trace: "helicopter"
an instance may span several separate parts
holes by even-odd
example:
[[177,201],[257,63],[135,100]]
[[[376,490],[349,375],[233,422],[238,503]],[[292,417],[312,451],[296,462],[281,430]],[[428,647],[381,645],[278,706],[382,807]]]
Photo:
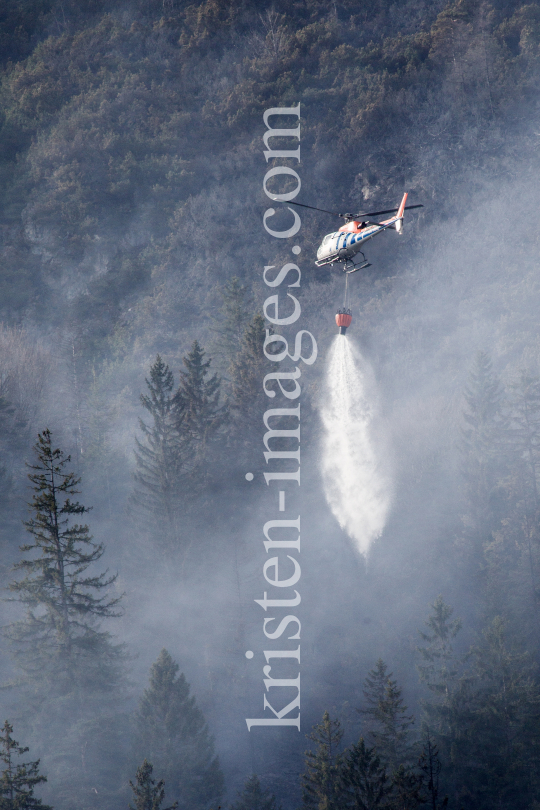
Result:
[[[374,212],[364,212],[356,214],[331,212],[326,210],[303,204],[289,201],[291,204],[334,215],[345,219],[345,224],[336,231],[325,236],[317,252],[317,259],[315,264],[320,267],[337,263],[343,263],[343,269],[348,275],[371,266],[364,254],[362,248],[366,242],[387,229],[393,229],[400,235],[403,230],[404,211],[424,207],[420,204],[406,206],[408,193],[405,193],[398,208],[390,209]],[[381,222],[374,222],[369,219],[363,221],[362,217],[373,217],[393,213],[397,215]],[[359,254],[362,258],[359,264],[353,258]]]

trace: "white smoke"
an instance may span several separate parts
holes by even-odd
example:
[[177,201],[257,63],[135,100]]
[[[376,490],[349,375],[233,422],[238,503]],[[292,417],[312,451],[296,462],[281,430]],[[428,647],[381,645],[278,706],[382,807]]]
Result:
[[378,537],[384,528],[391,498],[391,484],[388,455],[377,433],[376,402],[376,386],[371,368],[348,337],[337,334],[330,351],[322,412],[322,419],[324,431],[322,449],[322,472],[326,498],[333,513],[340,525],[354,541],[359,551],[366,556],[372,541]]

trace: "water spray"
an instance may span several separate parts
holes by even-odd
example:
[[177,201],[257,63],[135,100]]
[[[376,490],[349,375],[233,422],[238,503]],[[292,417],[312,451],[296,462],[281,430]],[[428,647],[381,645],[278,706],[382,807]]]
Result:
[[[377,398],[375,381],[371,367],[345,333],[341,332],[335,338],[330,351],[325,389],[325,396],[321,412],[324,431],[322,450],[322,471],[325,494],[331,510],[342,528],[353,540],[359,552],[366,556],[372,543],[381,533],[385,525],[391,499],[391,481],[389,472],[388,455],[381,437],[377,415]],[[341,312],[335,318],[344,317],[345,313]]]

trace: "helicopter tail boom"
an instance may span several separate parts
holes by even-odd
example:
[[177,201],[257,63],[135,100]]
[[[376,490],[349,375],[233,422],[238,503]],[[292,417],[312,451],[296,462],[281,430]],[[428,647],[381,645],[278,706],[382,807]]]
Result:
[[406,192],[403,197],[396,216],[395,229],[400,235],[403,230],[403,217],[406,203],[408,195]]

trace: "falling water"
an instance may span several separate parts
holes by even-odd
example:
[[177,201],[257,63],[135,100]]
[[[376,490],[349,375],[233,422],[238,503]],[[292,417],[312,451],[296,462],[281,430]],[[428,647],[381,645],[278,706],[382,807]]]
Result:
[[340,525],[354,541],[359,551],[366,556],[372,542],[380,535],[384,527],[390,503],[391,489],[388,458],[379,433],[376,415],[376,389],[373,373],[370,366],[347,336],[337,335],[330,352],[322,414],[324,432],[322,452],[322,471],[326,497],[333,513]]

